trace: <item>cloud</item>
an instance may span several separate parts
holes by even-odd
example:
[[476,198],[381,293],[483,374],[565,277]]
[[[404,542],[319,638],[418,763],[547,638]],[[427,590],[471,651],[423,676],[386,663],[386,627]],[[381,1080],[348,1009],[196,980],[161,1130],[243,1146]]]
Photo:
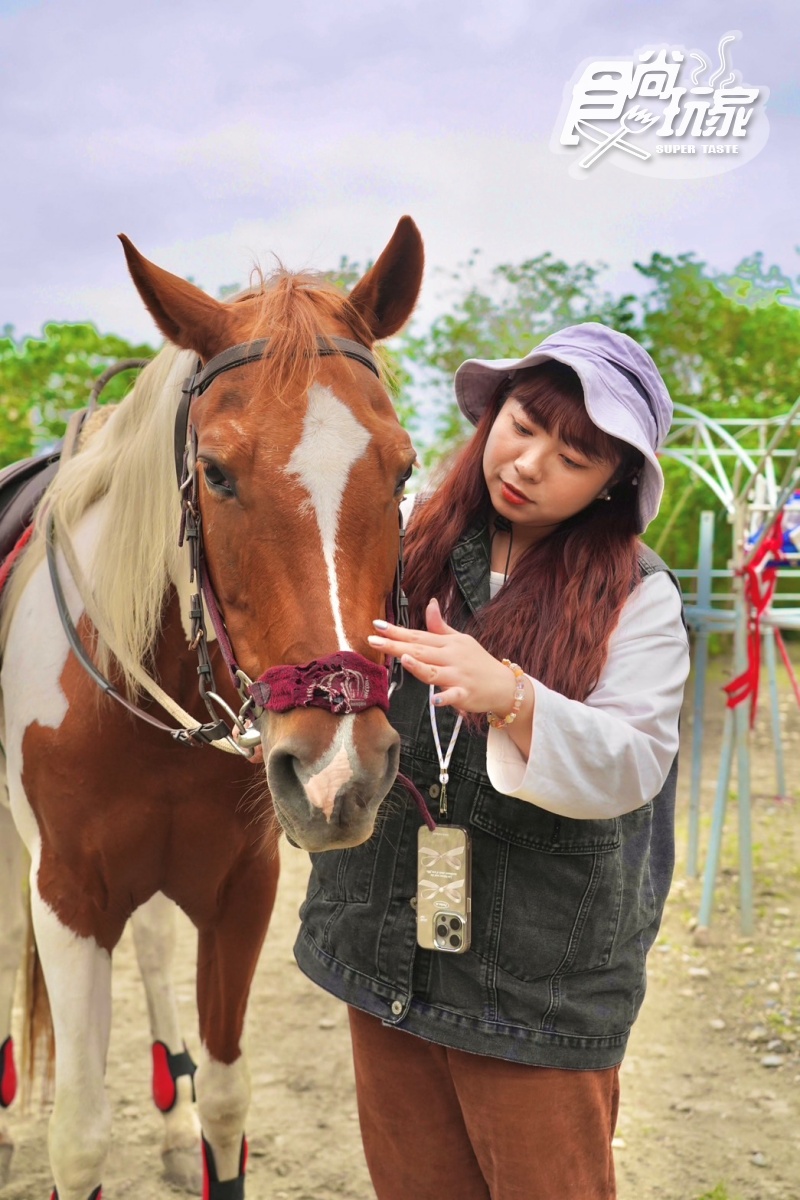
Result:
[[[431,267],[451,268],[479,245],[486,261],[517,260],[547,249],[568,259],[607,260],[622,278],[635,257],[692,249],[725,267],[756,248],[792,269],[795,218],[782,197],[796,193],[796,106],[785,100],[765,149],[753,163],[714,180],[656,181],[609,169],[577,183],[547,146],[565,85],[583,57],[630,54],[639,45],[669,39],[713,49],[723,31],[720,15],[682,1],[611,7],[579,0],[567,11],[506,0],[351,0],[346,9],[305,0],[265,10],[253,0],[165,4],[144,0],[135,9],[112,9],[96,0],[52,0],[16,9],[0,20],[0,84],[8,184],[0,194],[0,218],[7,235],[0,284],[0,320],[34,332],[45,319],[93,318],[101,327],[139,334],[152,331],[125,276],[114,234],[124,229],[148,256],[214,290],[221,284],[246,280],[251,262],[274,251],[291,266],[331,266],[344,253],[362,261],[380,251],[401,212],[412,212],[424,232]],[[790,98],[796,72],[782,24],[788,13],[782,0],[762,5],[756,22],[741,0],[731,0],[722,24],[743,29],[736,60],[746,79]]]

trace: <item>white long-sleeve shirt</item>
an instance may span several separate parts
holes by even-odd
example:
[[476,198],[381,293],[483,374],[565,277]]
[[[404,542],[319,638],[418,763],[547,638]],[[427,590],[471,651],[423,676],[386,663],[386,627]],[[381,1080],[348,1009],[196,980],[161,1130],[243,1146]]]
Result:
[[608,657],[597,686],[584,702],[569,699],[532,678],[535,700],[531,747],[527,762],[504,729],[489,729],[487,749],[487,772],[496,790],[563,816],[583,819],[612,818],[633,810],[655,797],[663,785],[678,748],[678,721],[689,664],[688,638],[682,622],[680,598],[670,578],[662,571],[645,577],[626,603],[610,640]]

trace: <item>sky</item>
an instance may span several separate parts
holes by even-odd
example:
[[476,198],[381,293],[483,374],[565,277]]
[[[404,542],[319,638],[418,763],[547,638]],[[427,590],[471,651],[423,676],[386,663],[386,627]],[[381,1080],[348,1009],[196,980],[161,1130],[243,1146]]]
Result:
[[[426,242],[427,265],[419,319],[430,319],[447,303],[446,275],[479,247],[485,268],[550,252],[569,261],[605,262],[610,291],[636,284],[633,261],[690,251],[722,271],[758,249],[793,277],[799,273],[796,227],[800,112],[796,0],[646,0],[540,3],[523,0],[349,0],[345,3],[183,0],[120,5],[96,0],[0,0],[0,99],[3,134],[1,324],[11,324],[18,335],[36,335],[45,321],[93,321],[101,331],[157,342],[159,338],[126,273],[116,233],[125,231],[148,258],[213,292],[232,283],[245,284],[255,261],[268,268],[276,255],[290,269],[335,267],[342,254],[362,263],[378,255],[402,213],[414,217]],[[770,89],[759,127],[769,133],[761,152],[718,175],[671,177],[665,160],[650,174],[628,170],[630,155],[615,150],[577,179],[575,152],[554,153],[552,139],[573,78],[583,60],[632,57],[641,47],[664,45],[701,49],[715,62],[719,38],[732,29],[742,33],[730,52],[743,84]]]

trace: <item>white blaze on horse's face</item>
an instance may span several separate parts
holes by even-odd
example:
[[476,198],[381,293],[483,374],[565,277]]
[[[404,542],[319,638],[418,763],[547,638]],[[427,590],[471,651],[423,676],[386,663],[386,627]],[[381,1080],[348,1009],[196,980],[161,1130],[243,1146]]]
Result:
[[329,760],[318,772],[310,774],[305,783],[305,790],[311,804],[322,811],[327,821],[331,820],[337,795],[340,789],[352,779],[354,774],[350,759],[353,752],[352,726],[355,719],[353,716],[343,716],[340,720],[340,725],[331,747],[336,752],[331,756],[330,750],[326,756]]
[[370,440],[370,434],[356,419],[348,407],[339,400],[331,389],[313,383],[308,392],[308,404],[301,438],[294,450],[285,469],[286,473],[296,478],[309,494],[309,499],[303,502],[302,509],[315,515],[321,536],[323,555],[328,574],[330,600],[339,648],[343,650],[352,649],[343,625],[336,565],[337,536],[342,502],[352,467],[363,455]]

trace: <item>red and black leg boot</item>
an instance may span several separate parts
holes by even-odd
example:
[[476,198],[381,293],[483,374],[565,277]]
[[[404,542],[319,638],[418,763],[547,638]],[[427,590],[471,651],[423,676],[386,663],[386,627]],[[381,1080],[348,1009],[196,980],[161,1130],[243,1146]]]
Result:
[[5,1108],[9,1107],[16,1095],[17,1077],[14,1055],[13,1039],[9,1035],[0,1046],[0,1107]]
[[208,1142],[203,1137],[202,1141],[203,1157],[203,1187],[202,1200],[245,1200],[244,1180],[247,1160],[247,1141],[243,1137],[240,1155],[239,1175],[235,1179],[219,1182],[213,1152]]
[[194,1078],[196,1066],[184,1043],[183,1053],[171,1054],[165,1043],[157,1041],[152,1044],[152,1092],[155,1105],[163,1114],[171,1111],[177,1100],[177,1080],[181,1077],[189,1077],[192,1084],[192,1094],[194,1099]]

